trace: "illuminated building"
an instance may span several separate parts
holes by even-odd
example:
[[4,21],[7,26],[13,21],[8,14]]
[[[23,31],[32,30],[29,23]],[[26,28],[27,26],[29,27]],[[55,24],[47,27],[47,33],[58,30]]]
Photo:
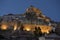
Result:
[[0,23],[1,25],[0,29],[1,27],[2,30],[6,30],[11,27],[8,26],[13,26],[13,30],[16,31],[14,30],[19,30],[21,26],[22,23],[24,27],[24,30],[28,31],[32,31],[32,32],[36,30],[33,28],[38,27],[40,27],[43,34],[44,33],[48,33],[52,30],[52,26],[48,24],[52,24],[50,23],[51,19],[50,18],[42,14],[41,10],[38,9],[32,6],[28,8],[27,8],[26,12],[23,14],[11,14],[11,13],[7,15],[2,16],[2,22]]

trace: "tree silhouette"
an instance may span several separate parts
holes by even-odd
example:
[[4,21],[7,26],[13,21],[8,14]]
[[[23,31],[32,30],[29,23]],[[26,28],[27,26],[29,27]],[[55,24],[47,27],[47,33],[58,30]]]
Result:
[[38,32],[39,36],[42,36],[41,28],[39,26],[38,28]]
[[34,35],[38,37],[43,35],[42,34],[40,27],[35,27]]
[[38,27],[35,27],[34,36],[37,36],[37,30],[38,32],[37,28]]
[[24,27],[23,24],[21,24],[20,31],[23,31]]

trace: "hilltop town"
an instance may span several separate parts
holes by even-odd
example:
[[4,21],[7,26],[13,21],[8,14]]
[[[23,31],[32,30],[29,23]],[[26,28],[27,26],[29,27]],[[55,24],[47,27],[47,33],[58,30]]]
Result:
[[7,38],[13,36],[14,37],[15,36],[16,37],[22,35],[26,34],[24,35],[28,34],[33,36],[32,37],[38,36],[39,37],[48,35],[52,33],[56,33],[55,32],[58,34],[60,34],[58,30],[57,32],[56,27],[57,28],[59,31],[60,26],[58,29],[57,27],[58,24],[59,25],[60,24],[57,22],[52,21],[52,19],[44,15],[41,11],[42,10],[40,10],[37,8],[33,6],[30,6],[30,7],[26,9],[26,11],[22,14],[15,14],[9,13],[11,14],[4,15],[0,17],[0,35],[3,35]]

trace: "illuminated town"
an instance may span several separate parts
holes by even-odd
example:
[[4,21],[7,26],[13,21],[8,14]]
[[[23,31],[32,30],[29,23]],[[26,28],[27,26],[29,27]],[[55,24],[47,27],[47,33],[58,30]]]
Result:
[[[55,30],[57,25],[56,22],[53,22],[52,19],[51,19],[43,14],[42,11],[37,8],[33,6],[31,6],[27,8],[26,11],[22,14],[12,14],[12,13],[4,15],[0,17],[0,35],[2,35],[9,39],[10,37],[12,38],[16,37],[14,38],[19,37],[22,35],[25,35],[26,37],[26,34],[32,35],[33,39],[35,36],[38,37],[44,36],[44,37],[48,35],[53,34],[54,32],[55,35]],[[16,39],[12,39],[13,40],[18,40]],[[38,39],[34,39],[32,40],[36,40]],[[21,39],[19,40],[24,40],[22,39]],[[57,32],[59,32],[58,30]],[[29,40],[28,38],[27,40]],[[50,40],[52,40],[51,38]],[[7,39],[6,38],[6,40],[7,40]],[[31,39],[30,38],[30,40],[31,40]],[[53,33],[52,33],[52,32],[53,32]],[[10,39],[10,40],[11,40],[11,39]]]

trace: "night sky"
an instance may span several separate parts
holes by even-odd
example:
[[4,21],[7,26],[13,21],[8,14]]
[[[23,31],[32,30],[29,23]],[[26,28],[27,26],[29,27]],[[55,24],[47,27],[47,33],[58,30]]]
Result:
[[56,21],[60,21],[60,0],[0,0],[0,14],[1,16],[7,14],[11,13],[16,14],[20,14],[25,12],[26,8],[27,8],[31,5],[35,6],[35,7],[40,9],[44,15],[45,15],[49,17],[53,20]]

